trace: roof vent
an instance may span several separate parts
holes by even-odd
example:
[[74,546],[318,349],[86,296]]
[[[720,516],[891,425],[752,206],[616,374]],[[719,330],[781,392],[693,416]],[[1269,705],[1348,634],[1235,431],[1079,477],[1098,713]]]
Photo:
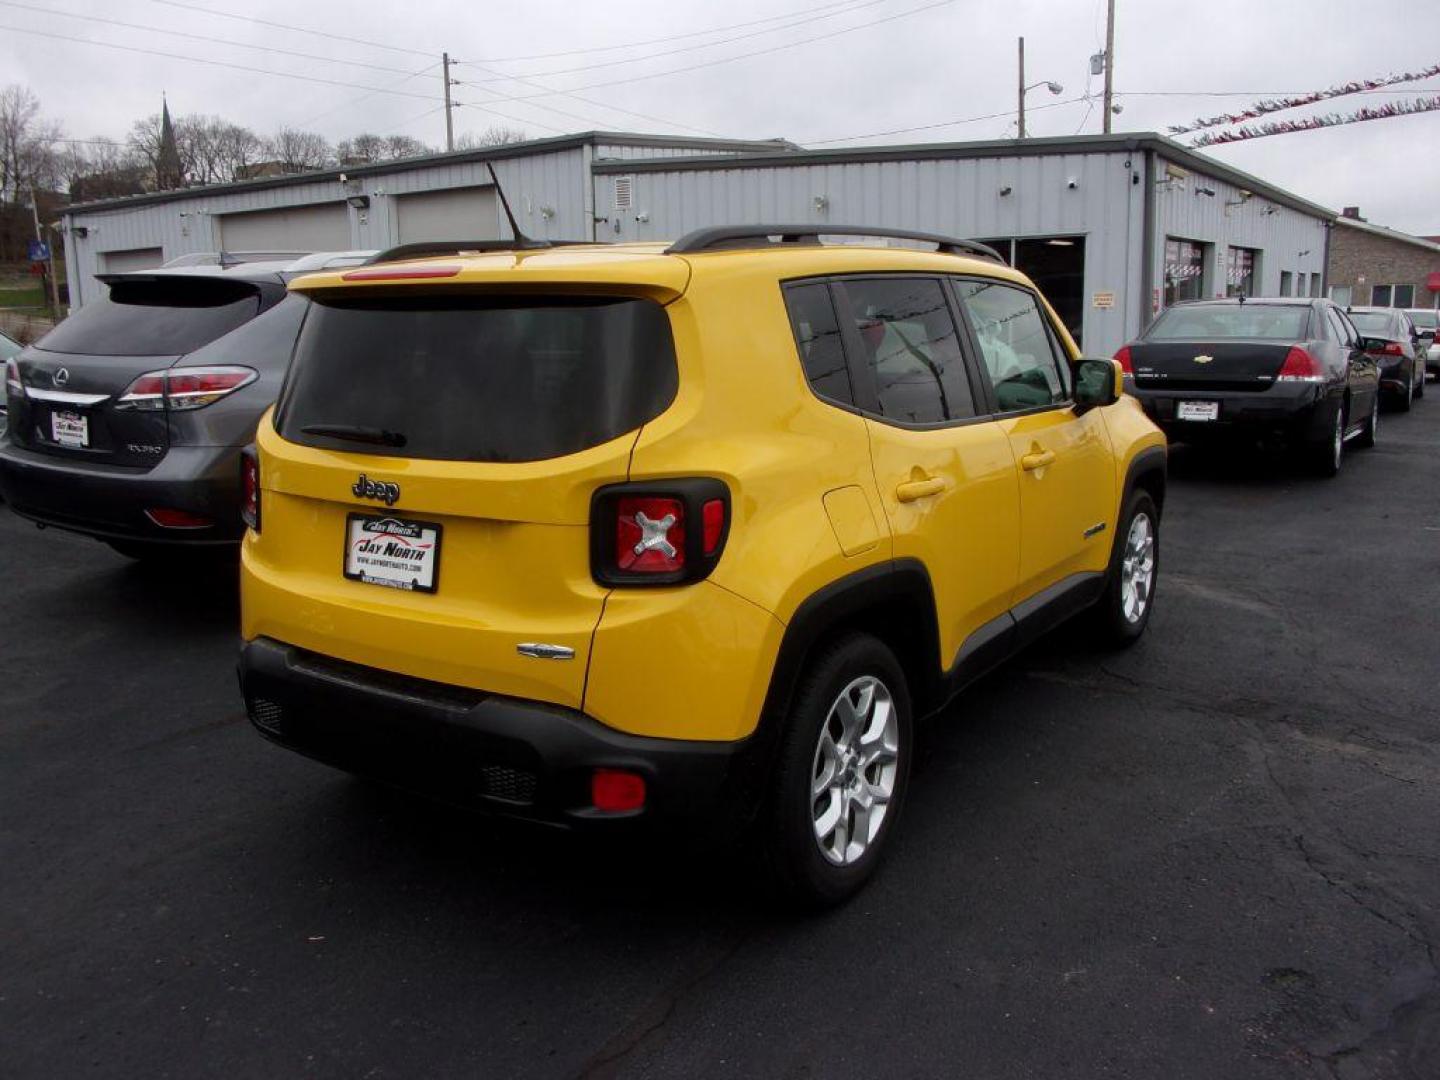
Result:
[[1360,215],[1360,210],[1358,206],[1347,206],[1342,209],[1342,216],[1349,219],[1359,220],[1363,220]]
[[632,194],[633,176],[615,176],[614,181],[614,190],[613,209],[618,210],[630,210],[632,206]]

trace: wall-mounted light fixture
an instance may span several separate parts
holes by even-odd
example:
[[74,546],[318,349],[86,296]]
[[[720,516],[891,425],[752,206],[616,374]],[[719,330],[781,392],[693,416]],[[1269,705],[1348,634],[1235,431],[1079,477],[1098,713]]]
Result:
[[1311,249],[1308,249],[1298,252],[1297,257],[1302,258],[1311,254]]
[[823,214],[827,212],[829,207],[828,197],[823,194],[818,194],[813,197],[812,204],[813,208],[816,213]]
[[999,196],[1004,197],[1009,196],[1012,192],[1013,188],[1009,185],[999,188]]
[[370,196],[362,194],[353,194],[348,196],[346,200],[348,205],[354,209],[362,211],[368,209],[370,205]]
[[1262,215],[1269,216],[1278,213],[1279,208],[1272,204],[1264,208],[1261,212]]
[[74,237],[81,239],[88,237],[90,231],[88,227],[84,226],[74,226],[69,230]]
[[550,221],[556,216],[556,209],[552,206],[546,205],[540,208],[540,214],[543,220]]
[[1216,194],[1215,190],[1212,188],[1196,186],[1194,191],[1197,196],[1205,196],[1213,198]]

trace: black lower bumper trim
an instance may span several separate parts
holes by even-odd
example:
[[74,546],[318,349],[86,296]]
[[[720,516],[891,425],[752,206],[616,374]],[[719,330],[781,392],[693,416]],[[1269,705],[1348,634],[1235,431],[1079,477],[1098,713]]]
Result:
[[[401,786],[438,800],[558,824],[572,825],[623,818],[707,818],[718,822],[747,816],[750,808],[740,804],[753,785],[741,783],[747,744],[647,738],[620,733],[575,710],[406,677],[324,657],[263,637],[245,644],[239,662],[240,683],[252,724],[268,739],[319,761]],[[647,797],[644,810],[620,814],[598,812],[590,804],[590,778],[595,768],[629,769],[646,777]]]

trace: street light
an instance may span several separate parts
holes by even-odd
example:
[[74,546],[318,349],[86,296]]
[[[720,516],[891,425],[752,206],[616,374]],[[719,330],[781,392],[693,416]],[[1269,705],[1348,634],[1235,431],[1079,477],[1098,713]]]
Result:
[[1024,40],[1023,36],[1018,39],[1018,70],[1019,74],[1018,85],[1018,138],[1023,140],[1026,136],[1025,119],[1025,96],[1029,91],[1043,86],[1047,88],[1052,95],[1058,95],[1063,92],[1063,86],[1058,82],[1047,80],[1043,80],[1027,86],[1025,82],[1025,67]]

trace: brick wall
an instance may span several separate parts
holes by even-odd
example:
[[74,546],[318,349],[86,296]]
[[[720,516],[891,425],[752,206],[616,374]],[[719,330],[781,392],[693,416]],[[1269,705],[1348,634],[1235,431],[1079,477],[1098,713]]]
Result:
[[1415,286],[1415,307],[1434,307],[1436,295],[1426,288],[1428,274],[1440,271],[1440,252],[1427,250],[1406,242],[1366,232],[1337,222],[1332,229],[1329,255],[1328,278],[1329,286],[1352,286],[1352,304],[1363,305],[1370,303],[1372,287],[1376,285],[1410,284]]

